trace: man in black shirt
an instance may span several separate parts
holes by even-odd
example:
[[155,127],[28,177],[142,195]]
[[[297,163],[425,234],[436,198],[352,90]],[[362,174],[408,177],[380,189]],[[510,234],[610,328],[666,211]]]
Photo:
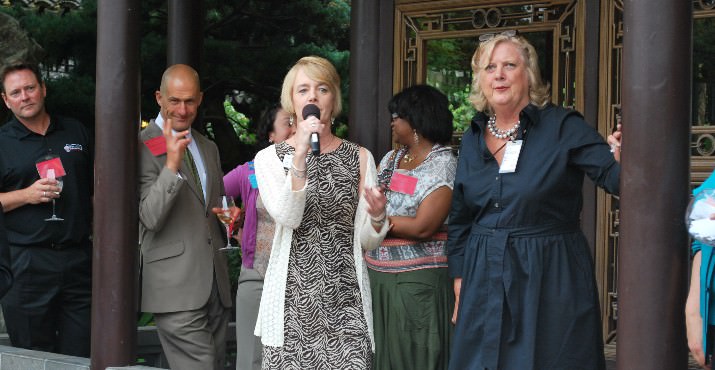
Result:
[[3,212],[0,212],[0,298],[2,298],[12,286],[13,278],[10,266],[10,258],[8,242],[4,222]]
[[[11,342],[13,346],[77,356],[90,357],[91,257],[91,205],[93,170],[93,151],[91,138],[86,128],[76,120],[47,114],[44,104],[46,88],[35,65],[20,64],[6,67],[0,74],[2,85],[2,97],[6,105],[14,113],[14,118],[0,128],[0,195],[10,249],[12,272],[14,276],[13,286],[1,302]],[[46,221],[55,213],[62,221]],[[52,168],[57,179],[53,179],[46,168]]]

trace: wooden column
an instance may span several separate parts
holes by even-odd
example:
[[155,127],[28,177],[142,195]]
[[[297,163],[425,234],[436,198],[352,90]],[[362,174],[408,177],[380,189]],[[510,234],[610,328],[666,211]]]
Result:
[[393,24],[394,4],[393,0],[366,0],[352,2],[351,15],[350,91],[349,138],[353,141],[369,149],[378,161],[390,149],[391,139],[390,117],[387,108],[387,104],[392,95],[392,83],[393,67],[392,63],[393,43]]
[[684,215],[689,196],[689,134],[691,117],[692,1],[674,0],[625,0],[624,5],[624,32],[622,102],[624,136],[621,183],[621,241],[619,251],[619,312],[617,346],[617,370],[660,369],[678,370],[687,368],[687,354],[684,323],[684,303],[687,292],[688,241]]
[[179,63],[189,65],[201,73],[200,65],[203,47],[204,1],[200,0],[168,0],[168,7],[167,55],[167,66]]
[[138,196],[137,191],[137,138],[140,121],[139,90],[140,0],[98,0],[96,90],[95,164],[93,234],[92,328],[91,365],[92,369],[104,369],[109,366],[124,366],[133,364],[136,359],[137,303]]

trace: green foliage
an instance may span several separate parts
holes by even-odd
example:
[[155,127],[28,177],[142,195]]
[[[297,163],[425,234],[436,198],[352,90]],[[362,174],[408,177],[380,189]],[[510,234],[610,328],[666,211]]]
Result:
[[[250,122],[258,122],[261,113],[267,106],[278,103],[283,79],[289,68],[300,58],[307,55],[318,55],[326,58],[334,64],[342,80],[343,113],[338,117],[338,121],[347,122],[349,74],[349,1],[252,0],[242,1],[241,4],[207,0],[206,4],[207,10],[204,45],[204,64],[200,70],[205,93],[203,106],[210,116],[225,115],[224,98],[234,90],[244,91],[252,102],[233,103],[233,107],[247,117]],[[232,124],[240,137],[243,132],[245,140],[236,140],[245,143],[252,141],[251,135],[255,135],[256,124],[249,124],[244,131]],[[253,146],[242,146],[248,148],[235,165],[253,157]]]
[[42,46],[46,54],[44,64],[48,66],[59,66],[73,59],[76,63],[74,69],[82,73],[94,75],[94,57],[88,58],[75,58],[79,55],[93,55],[96,51],[96,1],[83,1],[82,9],[64,13],[60,15],[50,12],[39,13],[19,6],[8,8],[0,8],[1,11],[9,14],[18,20],[36,42]]
[[78,119],[90,128],[94,128],[95,112],[95,82],[93,77],[86,75],[79,75],[71,74],[70,76],[62,77],[47,81],[47,99],[46,104],[48,112],[57,113]]
[[257,140],[256,134],[248,131],[250,122],[248,118],[243,113],[236,111],[231,102],[231,98],[227,97],[224,101],[224,109],[226,116],[233,128],[233,129],[241,142],[248,145],[255,145]]
[[693,86],[693,123],[696,125],[711,125],[715,120],[715,107],[713,103],[713,92],[715,88],[715,18],[699,18],[693,20],[693,70],[692,72],[694,81]]
[[0,7],[0,11],[13,16],[29,34],[45,51],[43,62],[45,72],[58,70],[65,66],[70,66],[66,73],[53,74],[46,80],[48,91],[47,105],[50,112],[76,118],[89,127],[94,127],[94,100],[95,94],[94,81],[96,58],[96,1],[83,1],[83,7],[78,10],[60,14],[49,12],[39,13],[19,6],[11,7]]
[[703,18],[701,19],[695,19],[693,23],[693,62],[694,64],[693,75],[696,81],[715,81],[715,18]]
[[138,320],[137,325],[138,326],[151,326],[155,325],[153,313],[142,312]]
[[471,58],[476,46],[475,38],[459,38],[455,39],[439,39],[427,41],[427,62],[430,69],[457,71],[468,71],[471,69],[470,64]]
[[[226,116],[224,104],[225,96],[236,90],[244,91],[251,98],[250,102],[234,103],[234,109],[244,114],[250,122],[257,122],[262,111],[268,106],[278,102],[283,79],[289,68],[300,58],[307,55],[318,55],[329,59],[336,67],[342,79],[343,113],[337,120],[346,122],[348,113],[350,0],[245,0],[233,2],[218,0],[205,0],[203,63],[200,67],[204,97],[202,105],[206,117],[215,124],[220,124],[214,117]],[[167,6],[164,0],[144,0],[142,4],[143,19],[142,52],[142,117],[153,117],[157,111],[153,95],[157,87],[165,65]],[[238,135],[244,134],[243,144],[251,142],[256,128],[254,124],[248,124],[245,131],[231,123]],[[253,157],[253,145],[229,149],[241,152],[234,165]],[[230,157],[221,151],[222,158]]]
[[[235,89],[247,92],[252,98],[251,104],[243,103],[236,108],[252,121],[256,120],[265,107],[278,101],[283,78],[291,65],[302,56],[317,55],[325,57],[334,63],[342,79],[344,110],[342,117],[345,122],[348,110],[348,91],[350,0],[244,0],[240,1],[206,0],[203,5],[206,12],[204,27],[203,63],[199,69],[205,94],[202,108],[208,117],[224,115],[223,101],[226,94]],[[81,9],[60,15],[48,12],[40,13],[20,7],[0,7],[0,11],[8,13],[17,19],[28,32],[46,51],[44,67],[53,68],[72,62],[74,66],[63,82],[48,81],[48,104],[57,113],[75,117],[92,126],[94,121],[94,93],[93,85],[96,61],[97,0],[83,0]],[[158,109],[154,96],[166,65],[166,36],[168,12],[166,0],[145,0],[141,3],[141,87],[141,111],[143,120],[155,117]],[[60,98],[58,91],[73,91]],[[248,132],[254,134],[255,127],[248,125]]]
[[458,39],[449,39],[429,40],[427,46],[427,61],[428,65],[427,84],[435,87],[442,91],[448,98],[451,110],[454,116],[453,125],[455,133],[460,133],[467,129],[476,111],[469,100],[471,84],[471,58],[475,45],[475,40],[470,38],[460,38]]
[[470,85],[467,85],[463,90],[459,90],[452,93],[448,96],[450,103],[449,107],[453,114],[454,121],[453,122],[453,126],[456,133],[466,131],[472,119],[477,112],[473,105],[469,100],[469,96],[471,89]]
[[344,123],[339,123],[336,121],[334,125],[335,125],[334,132],[335,135],[341,138],[346,139],[348,138],[349,130],[348,125]]
[[231,292],[235,293],[237,289],[237,284],[242,264],[242,260],[241,249],[237,250],[233,250],[226,252],[228,261],[229,269],[229,278],[232,287]]

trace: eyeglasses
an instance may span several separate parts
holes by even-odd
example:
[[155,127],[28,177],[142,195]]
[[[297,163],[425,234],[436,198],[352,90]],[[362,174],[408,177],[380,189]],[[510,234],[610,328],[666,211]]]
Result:
[[498,36],[513,37],[517,36],[517,30],[506,30],[500,33],[489,33],[483,34],[479,36],[479,42],[482,43],[489,41]]

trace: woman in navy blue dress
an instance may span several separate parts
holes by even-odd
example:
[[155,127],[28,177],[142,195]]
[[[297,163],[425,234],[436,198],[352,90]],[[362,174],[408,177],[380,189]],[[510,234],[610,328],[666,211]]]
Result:
[[525,39],[512,32],[483,37],[472,59],[474,78],[471,100],[479,112],[463,136],[453,193],[452,207],[449,218],[448,253],[450,274],[453,278],[457,304],[453,318],[455,329],[450,369],[517,369],[521,370],[556,369],[605,369],[598,297],[591,254],[585,238],[579,227],[584,174],[610,193],[618,193],[620,166],[613,155],[620,155],[620,133],[610,138],[615,154],[597,131],[586,123],[580,114],[549,103],[549,87],[541,82],[536,51]]

